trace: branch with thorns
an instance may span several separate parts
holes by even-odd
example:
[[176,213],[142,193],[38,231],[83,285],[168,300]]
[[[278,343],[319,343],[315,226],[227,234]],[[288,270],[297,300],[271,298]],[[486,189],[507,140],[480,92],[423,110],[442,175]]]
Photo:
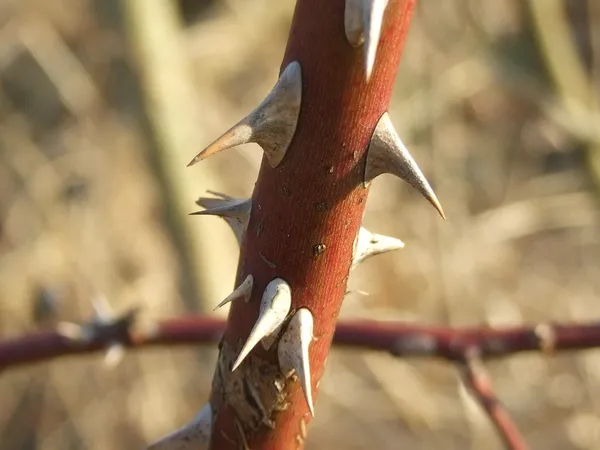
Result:
[[[482,361],[513,355],[520,352],[539,351],[549,355],[558,351],[582,350],[600,347],[600,324],[595,322],[580,324],[546,324],[497,328],[481,327],[452,328],[452,327],[366,320],[347,320],[339,323],[335,331],[333,342],[335,346],[388,352],[397,357],[439,358],[456,364],[461,371],[463,382],[494,425],[506,448],[512,450],[528,449],[524,439],[508,413],[495,394]],[[137,309],[131,309],[118,316],[105,311],[99,320],[97,309],[95,316],[83,325],[59,324],[56,331],[39,332],[0,342],[0,371],[68,356],[112,350],[116,346],[135,349],[149,347],[192,345],[198,344],[213,345],[220,341],[226,325],[224,320],[203,316],[187,316],[165,319],[142,331],[133,331]]]

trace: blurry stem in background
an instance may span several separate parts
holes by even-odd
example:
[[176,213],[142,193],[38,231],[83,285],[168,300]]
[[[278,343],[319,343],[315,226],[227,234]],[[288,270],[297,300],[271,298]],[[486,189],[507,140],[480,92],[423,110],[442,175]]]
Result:
[[[588,74],[584,63],[579,55],[570,25],[566,10],[566,3],[562,0],[528,0],[533,21],[537,34],[537,38],[550,76],[554,83],[559,98],[568,114],[574,117],[587,117],[591,126],[598,128],[598,124],[588,118],[599,117],[600,107],[592,76]],[[600,192],[600,140],[587,141],[587,152],[588,168],[598,191]]]
[[[369,320],[344,320],[337,324],[332,342],[336,348],[383,351],[399,357],[438,358],[451,362],[465,364],[475,348],[477,359],[490,360],[511,356],[523,352],[540,352],[550,357],[556,352],[593,349],[600,348],[600,324],[596,322],[580,323],[564,323],[498,327],[455,327]],[[141,330],[134,330],[136,310],[129,310],[109,323],[98,324],[92,320],[80,326],[88,330],[80,340],[56,331],[36,332],[19,337],[0,341],[0,371],[68,356],[104,351],[110,344],[117,342],[131,349],[150,347],[167,347],[197,345],[214,345],[220,343],[226,324],[225,320],[201,315],[189,315],[165,319]]]
[[[115,14],[121,14],[120,21],[136,66],[137,81],[140,85],[143,108],[141,113],[148,124],[147,130],[165,195],[163,202],[170,230],[183,263],[182,272],[184,292],[182,296],[189,310],[207,310],[206,303],[215,301],[222,294],[216,281],[223,277],[214,259],[220,254],[210,240],[212,223],[196,221],[192,224],[187,215],[194,198],[205,190],[218,184],[208,168],[193,181],[189,173],[182,172],[189,157],[194,152],[196,143],[200,141],[201,118],[195,97],[197,97],[182,40],[182,24],[176,2],[165,0],[126,0],[119,3],[120,9]],[[194,292],[185,293],[186,288]]]
[[[526,351],[539,351],[547,355],[558,351],[581,350],[600,347],[600,327],[599,323],[561,324],[542,324],[535,326],[492,328],[481,327],[465,328],[362,320],[358,321],[343,321],[337,325],[333,339],[334,346],[367,350],[384,351],[398,357],[418,357],[439,358],[455,363],[462,372],[465,385],[482,407],[497,430],[507,449],[516,450],[525,450],[527,446],[515,425],[493,391],[482,361],[509,356]],[[93,320],[81,326],[71,324],[73,328],[79,327],[81,332],[68,337],[56,331],[35,333],[10,340],[0,341],[0,371],[65,356],[103,351],[116,343],[131,348],[201,344],[215,345],[221,340],[226,324],[223,320],[202,316],[175,317],[161,321],[143,331],[132,331],[136,315],[135,310],[131,310],[109,322],[98,322]]]
[[499,401],[493,390],[489,376],[479,355],[479,349],[474,347],[465,351],[465,361],[462,367],[463,379],[464,384],[486,413],[503,441],[507,449],[516,450],[526,450],[528,447],[522,435],[514,423],[508,412]]

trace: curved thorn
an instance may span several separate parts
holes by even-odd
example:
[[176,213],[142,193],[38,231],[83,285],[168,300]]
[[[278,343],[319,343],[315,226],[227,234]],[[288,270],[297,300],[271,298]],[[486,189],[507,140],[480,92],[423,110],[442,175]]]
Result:
[[201,197],[195,202],[206,210],[190,213],[190,215],[215,215],[220,217],[226,221],[234,233],[240,247],[248,224],[252,207],[252,203],[251,199],[217,198]]
[[399,177],[417,189],[437,210],[443,219],[446,218],[438,199],[416,163],[402,142],[395,130],[387,112],[385,112],[380,119],[372,136],[368,150],[365,171],[365,183],[369,182],[379,175],[389,173]]
[[286,318],[291,308],[291,289],[287,282],[280,278],[276,278],[267,285],[262,298],[260,307],[259,316],[251,332],[232,367],[232,371],[236,369],[250,352],[263,338],[272,334],[276,333]]
[[346,37],[350,44],[354,46],[359,46],[364,42],[365,46],[364,51],[364,59],[366,80],[369,81],[373,70],[385,12],[389,0],[346,0],[344,21],[344,25]]
[[312,395],[312,390],[310,366],[309,349],[310,344],[313,338],[313,314],[306,308],[300,308],[291,319],[278,345],[278,358],[280,367],[285,376],[288,377],[295,372],[300,380],[303,391],[310,413],[314,418],[314,409]]
[[212,311],[215,311],[228,303],[238,299],[244,298],[247,303],[251,295],[252,290],[253,286],[253,277],[250,273],[245,279],[235,290],[215,307]]
[[301,101],[302,81],[300,63],[294,61],[285,68],[276,84],[270,93],[257,108],[197,155],[188,165],[188,167],[223,150],[242,144],[254,142],[261,146],[267,159],[272,167],[277,167],[283,159],[295,133],[299,114]]
[[208,402],[192,421],[172,433],[149,446],[147,450],[201,450],[207,448],[210,439],[213,417],[211,405]]
[[361,226],[355,241],[353,254],[352,267],[353,268],[366,259],[379,254],[403,248],[404,244],[401,240],[391,237],[370,232],[365,228]]

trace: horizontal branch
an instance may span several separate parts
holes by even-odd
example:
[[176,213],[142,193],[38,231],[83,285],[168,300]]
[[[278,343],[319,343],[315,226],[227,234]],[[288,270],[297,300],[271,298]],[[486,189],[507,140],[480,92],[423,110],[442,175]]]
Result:
[[[548,354],[555,351],[578,350],[600,347],[600,325],[596,323],[578,324],[546,324],[531,326],[494,328],[484,327],[454,328],[443,326],[360,320],[340,322],[335,331],[333,342],[337,347],[385,351],[399,357],[428,357],[439,358],[456,363],[462,369],[464,383],[474,397],[480,404],[497,430],[508,450],[525,450],[527,446],[512,419],[494,394],[482,361],[527,351],[541,351]],[[204,344],[215,344],[220,341],[226,325],[224,320],[203,316],[189,316],[166,319],[143,331],[133,331],[136,310],[131,310],[119,317],[96,317],[81,326],[73,324],[60,324],[57,331],[40,332],[9,340],[0,341],[0,371],[12,367],[41,362],[64,356],[96,352],[108,349],[116,345],[133,348]]]
[[[452,328],[444,326],[358,320],[340,322],[335,330],[334,345],[339,346],[384,351],[400,357],[435,357],[456,362],[465,362],[469,350],[476,349],[481,359],[492,359],[520,352],[539,350],[549,353],[554,351],[579,350],[600,347],[600,327],[599,323],[577,324],[547,324],[532,326],[497,328],[479,327],[475,328]],[[203,316],[190,316],[162,320],[146,331],[131,331],[135,314],[131,311],[109,323],[91,323],[83,326],[84,332],[78,339],[56,331],[39,332],[0,342],[0,371],[10,367],[40,362],[63,356],[96,352],[118,343],[130,348],[218,343],[225,328],[225,320]]]

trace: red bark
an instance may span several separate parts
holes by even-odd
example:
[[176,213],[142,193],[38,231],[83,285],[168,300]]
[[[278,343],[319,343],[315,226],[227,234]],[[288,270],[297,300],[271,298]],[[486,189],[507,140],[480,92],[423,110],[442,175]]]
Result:
[[[347,42],[344,31],[344,0],[298,0],[282,69],[293,61],[299,61],[302,72],[302,104],[295,135],[283,161],[277,168],[272,168],[264,158],[253,195],[253,208],[242,250],[237,280],[239,285],[249,273],[254,276],[255,283],[252,297],[248,303],[235,302],[231,309],[219,357],[226,368],[236,356],[256,321],[262,294],[267,284],[276,277],[282,278],[292,287],[292,311],[304,306],[312,312],[315,322],[315,340],[310,347],[313,396],[317,390],[331,342],[339,310],[343,299],[352,258],[353,244],[361,223],[368,190],[363,184],[367,147],[377,122],[388,107],[405,37],[414,6],[414,0],[391,0],[387,9],[372,78],[366,82],[363,64],[363,47],[354,48]],[[290,403],[286,410],[272,414],[273,427],[248,424],[235,413],[246,399],[230,397],[224,386],[233,381],[217,369],[211,399],[216,414],[210,449],[237,449],[243,443],[254,449],[295,449],[302,447],[305,425],[311,419],[298,383],[287,383],[285,403]],[[277,370],[276,344],[268,352],[257,346],[251,354]],[[249,383],[265,383],[264,374],[261,381],[242,364],[238,369]],[[239,434],[240,427],[244,430],[242,439]]]

